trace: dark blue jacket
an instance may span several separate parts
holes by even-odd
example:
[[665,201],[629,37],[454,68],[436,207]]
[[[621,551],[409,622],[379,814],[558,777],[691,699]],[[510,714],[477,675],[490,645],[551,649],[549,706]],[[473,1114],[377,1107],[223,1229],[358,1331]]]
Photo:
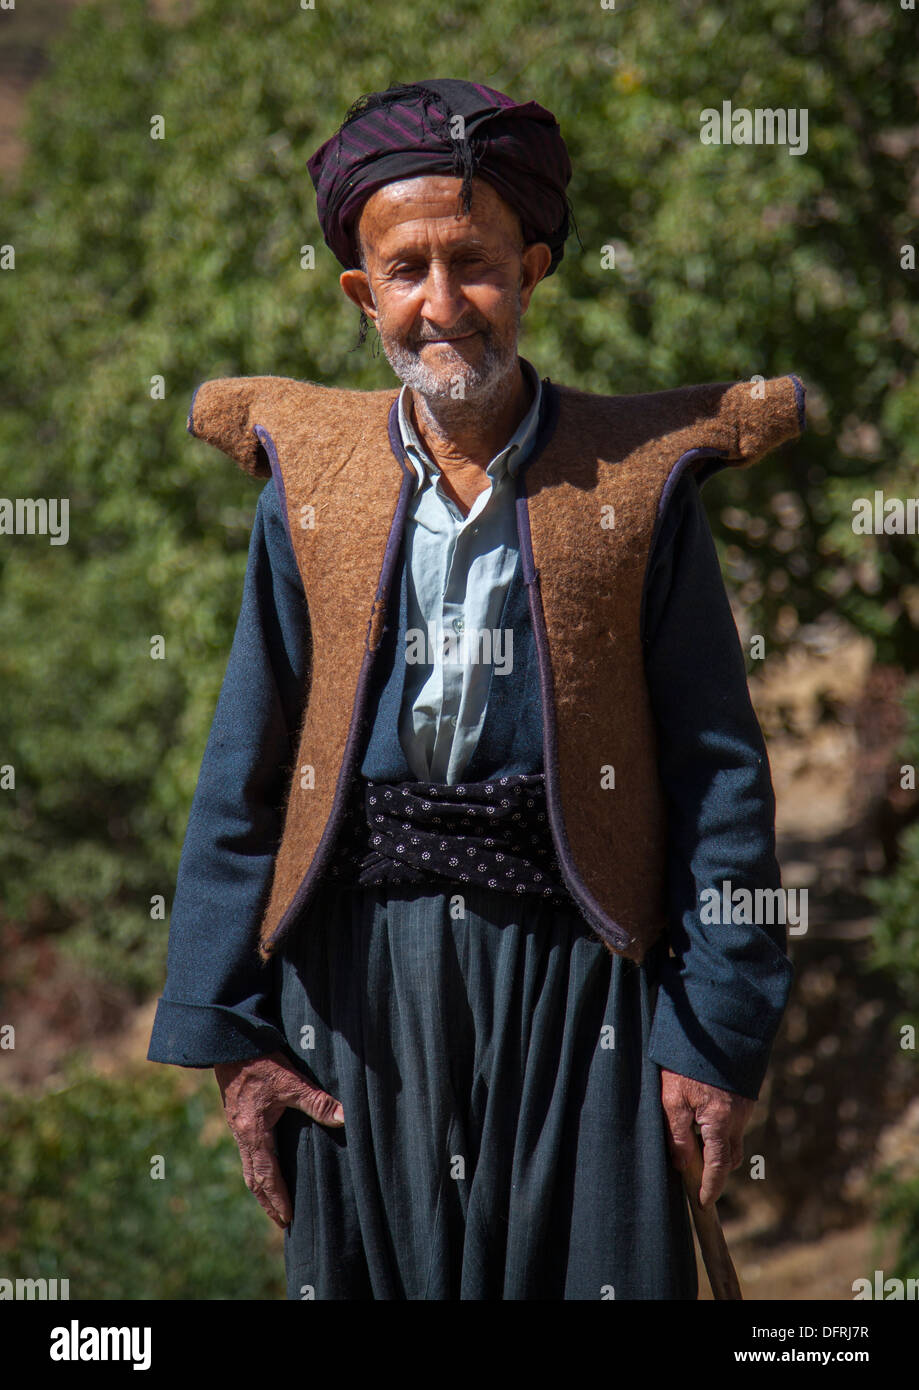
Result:
[[[642,967],[660,981],[649,1055],[668,1069],[755,1098],[759,1090],[792,982],[783,926],[731,924],[730,933],[700,921],[697,892],[728,879],[745,886],[780,887],[774,835],[775,804],[764,741],[750,701],[742,653],[697,480],[687,467],[668,502],[647,568],[642,616],[645,669],[659,736],[660,773],[669,811],[668,882],[670,932],[653,947]],[[199,1067],[287,1050],[273,1008],[275,960],[262,964],[256,943],[283,824],[283,805],[296,748],[307,669],[309,618],[303,587],[272,480],[264,486],[256,509],[240,616],[190,814],[171,917],[167,982],[157,1010],[148,1060]],[[483,730],[466,773],[468,780],[542,769],[542,711],[526,597],[518,562],[500,625],[513,628],[513,671],[491,685]],[[399,626],[389,625],[375,668],[375,718],[361,768],[363,776],[392,781],[410,778],[397,733],[404,663],[394,660],[406,626],[405,556],[401,557]]]

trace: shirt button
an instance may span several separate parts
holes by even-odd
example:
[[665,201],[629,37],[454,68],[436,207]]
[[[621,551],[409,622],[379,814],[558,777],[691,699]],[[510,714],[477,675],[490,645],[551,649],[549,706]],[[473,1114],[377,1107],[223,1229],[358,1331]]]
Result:
[[464,631],[465,625],[464,619],[461,617],[453,619],[453,627],[456,632],[460,632]]

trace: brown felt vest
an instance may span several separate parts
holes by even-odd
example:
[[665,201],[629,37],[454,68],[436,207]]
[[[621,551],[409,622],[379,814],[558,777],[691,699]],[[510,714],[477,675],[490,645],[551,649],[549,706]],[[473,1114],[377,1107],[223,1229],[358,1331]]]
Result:
[[[803,389],[795,377],[787,376],[757,383],[709,384],[633,396],[606,396],[546,383],[558,415],[551,438],[520,467],[526,501],[517,510],[521,558],[539,659],[543,705],[546,793],[555,849],[571,895],[608,950],[639,962],[665,926],[666,811],[657,767],[656,734],[644,672],[640,617],[644,576],[665,488],[677,465],[697,467],[714,456],[743,468],[802,431]],[[310,382],[265,376],[217,379],[200,385],[193,398],[187,429],[225,452],[256,478],[275,474],[309,608],[313,648],[304,717],[260,940],[262,958],[269,957],[304,910],[333,851],[367,727],[369,674],[380,640],[414,475],[395,453],[387,426],[398,389],[367,392],[327,388]]]

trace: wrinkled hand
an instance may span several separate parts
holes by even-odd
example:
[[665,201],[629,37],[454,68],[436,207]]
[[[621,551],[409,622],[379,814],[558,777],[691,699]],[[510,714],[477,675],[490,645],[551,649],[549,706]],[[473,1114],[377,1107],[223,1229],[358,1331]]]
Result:
[[723,1191],[730,1171],[737,1169],[743,1163],[743,1134],[756,1105],[752,1100],[661,1068],[661,1098],[668,1125],[668,1144],[675,1166],[682,1172],[688,1165],[693,1152],[693,1121],[697,1122],[701,1130],[704,1163],[699,1203],[703,1208],[716,1201]]
[[308,1083],[290,1064],[281,1051],[244,1062],[217,1064],[214,1068],[228,1123],[239,1148],[246,1184],[270,1217],[280,1227],[285,1228],[292,1220],[292,1207],[289,1194],[281,1173],[273,1141],[273,1129],[286,1108],[296,1108],[322,1124],[337,1128],[344,1123],[343,1110],[334,1097]]

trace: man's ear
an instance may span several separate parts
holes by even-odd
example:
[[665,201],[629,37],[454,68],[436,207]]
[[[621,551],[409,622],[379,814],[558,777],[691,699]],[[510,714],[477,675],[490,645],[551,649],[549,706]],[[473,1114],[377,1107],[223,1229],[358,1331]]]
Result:
[[340,276],[340,285],[347,297],[372,320],[376,320],[376,310],[368,275],[364,270],[350,269],[343,272]]
[[525,246],[522,255],[521,284],[520,290],[522,310],[526,310],[533,291],[537,283],[544,277],[552,262],[552,251],[546,243],[536,242]]

